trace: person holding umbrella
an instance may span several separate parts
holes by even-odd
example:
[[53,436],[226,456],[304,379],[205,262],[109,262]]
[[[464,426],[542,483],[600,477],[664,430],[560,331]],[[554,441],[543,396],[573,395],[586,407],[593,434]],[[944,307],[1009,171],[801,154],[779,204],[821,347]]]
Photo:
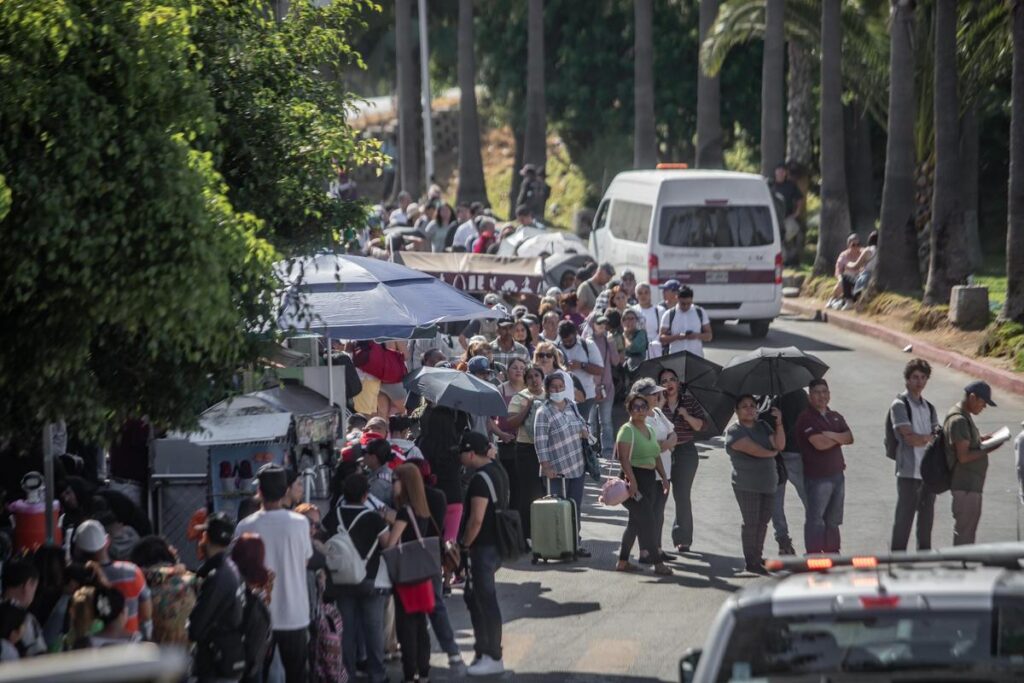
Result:
[[677,373],[672,368],[663,368],[658,374],[658,382],[665,390],[664,414],[673,421],[677,441],[672,454],[671,482],[676,511],[676,516],[672,531],[672,540],[678,552],[688,552],[692,544],[694,523],[692,511],[691,492],[699,460],[695,442],[695,436],[705,428],[705,414],[700,404],[686,391],[686,387],[680,383]]
[[[544,377],[544,387],[548,397],[537,411],[534,427],[535,448],[543,476],[559,481],[560,494],[575,501],[576,529],[578,537],[581,529],[580,518],[584,488],[584,454],[582,448],[582,440],[590,437],[587,423],[572,400],[572,388],[566,387],[562,374],[552,373]],[[577,557],[589,558],[592,554],[579,543]]]
[[737,421],[726,430],[726,451],[732,462],[732,485],[742,516],[741,537],[745,566],[748,572],[763,575],[767,574],[762,562],[762,554],[768,524],[771,519],[778,476],[775,457],[785,446],[785,431],[783,427],[781,411],[775,407],[771,408],[770,413],[773,425],[758,419],[758,402],[752,395],[746,394],[739,397],[736,402]]

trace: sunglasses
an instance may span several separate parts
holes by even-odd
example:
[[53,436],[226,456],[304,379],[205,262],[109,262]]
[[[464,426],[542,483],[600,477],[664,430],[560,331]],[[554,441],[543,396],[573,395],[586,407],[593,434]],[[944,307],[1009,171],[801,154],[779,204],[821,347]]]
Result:
[[538,358],[553,358],[555,354],[551,353],[545,353],[539,352],[534,355]]
[[637,402],[630,405],[629,408],[631,412],[637,412],[646,411],[649,407],[646,402],[641,403]]

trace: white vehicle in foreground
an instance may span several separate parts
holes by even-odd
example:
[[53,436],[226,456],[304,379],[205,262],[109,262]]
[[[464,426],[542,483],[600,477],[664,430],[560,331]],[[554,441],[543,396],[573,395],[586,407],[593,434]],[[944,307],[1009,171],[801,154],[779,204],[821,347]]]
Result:
[[[623,172],[614,177],[597,210],[590,239],[590,249],[597,262],[611,262],[618,272],[631,268],[639,281],[647,281],[656,286],[673,278],[695,290],[695,303],[701,306],[712,320],[736,320],[750,325],[752,335],[759,338],[767,334],[771,321],[780,314],[782,298],[782,247],[779,225],[771,194],[764,178],[754,174],[723,171],[687,170],[683,164],[659,164],[657,170]],[[654,288],[656,302],[661,292]]]
[[1024,542],[958,547],[935,552],[896,553],[889,557],[812,557],[769,561],[767,568],[783,572],[729,596],[716,617],[703,650],[689,650],[679,663],[682,683],[797,681],[1024,681]]

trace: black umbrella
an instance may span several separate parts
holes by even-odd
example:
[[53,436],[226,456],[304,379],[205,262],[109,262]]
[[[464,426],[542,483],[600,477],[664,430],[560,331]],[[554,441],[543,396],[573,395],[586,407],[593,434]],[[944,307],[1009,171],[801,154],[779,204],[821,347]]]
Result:
[[734,396],[749,394],[764,396],[779,396],[805,387],[814,379],[822,378],[829,368],[823,361],[794,347],[775,348],[761,347],[750,353],[734,357],[722,371],[718,378],[718,388]]
[[648,377],[657,381],[662,370],[667,369],[674,371],[687,392],[699,403],[705,414],[706,428],[698,434],[698,438],[708,438],[722,434],[734,411],[734,400],[717,386],[722,367],[713,362],[688,351],[683,351],[645,361],[637,368],[637,377]]
[[405,387],[410,391],[418,394],[435,405],[448,407],[474,415],[500,417],[508,414],[506,405],[498,389],[493,385],[468,373],[446,368],[423,367],[404,380]]

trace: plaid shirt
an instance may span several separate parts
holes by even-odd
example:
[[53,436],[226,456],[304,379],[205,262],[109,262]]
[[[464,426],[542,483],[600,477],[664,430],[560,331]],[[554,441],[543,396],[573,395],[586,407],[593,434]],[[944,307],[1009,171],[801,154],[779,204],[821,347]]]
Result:
[[530,357],[527,348],[518,342],[513,341],[513,346],[511,351],[502,351],[497,340],[490,344],[494,362],[498,363],[507,368],[512,359],[519,358],[530,364]]
[[550,464],[558,474],[570,478],[581,477],[584,472],[584,463],[581,433],[586,427],[572,403],[568,404],[563,410],[559,410],[550,400],[545,400],[536,415],[534,427],[534,438],[538,461]]
[[[696,433],[691,427],[689,423],[677,412],[673,412],[670,416],[674,425],[678,444],[683,444],[691,442],[694,440]],[[693,417],[701,420],[706,421],[706,416],[703,409],[697,400],[688,393],[684,393],[680,399],[678,405],[684,408]],[[666,405],[664,409],[666,415],[669,415],[668,408]]]

